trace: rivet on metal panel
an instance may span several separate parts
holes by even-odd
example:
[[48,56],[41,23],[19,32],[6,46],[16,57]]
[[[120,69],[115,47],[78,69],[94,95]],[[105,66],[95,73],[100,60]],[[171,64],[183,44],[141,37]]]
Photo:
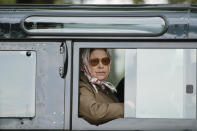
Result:
[[25,124],[23,123],[25,122],[21,121],[21,125]]
[[27,57],[31,56],[31,52],[29,51],[27,51],[26,54],[26,56],[29,56]]

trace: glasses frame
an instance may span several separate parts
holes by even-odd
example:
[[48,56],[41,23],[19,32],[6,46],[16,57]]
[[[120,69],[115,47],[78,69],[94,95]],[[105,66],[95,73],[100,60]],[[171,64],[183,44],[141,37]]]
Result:
[[[102,59],[96,58],[91,59],[89,60],[89,64],[94,67],[96,66],[101,62],[104,66],[108,66],[110,64],[111,60],[109,57],[103,57]],[[92,64],[93,59],[94,60],[96,60],[96,64]],[[107,61],[107,62],[106,64],[104,59],[108,60]]]

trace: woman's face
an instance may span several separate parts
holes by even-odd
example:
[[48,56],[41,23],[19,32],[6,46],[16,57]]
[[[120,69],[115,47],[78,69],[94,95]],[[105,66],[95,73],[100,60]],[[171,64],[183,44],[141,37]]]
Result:
[[[92,51],[90,55],[89,62],[89,70],[92,77],[96,78],[101,81],[107,78],[108,76],[109,75],[111,62],[106,52],[104,51],[106,50],[100,49],[96,49]],[[99,63],[98,61],[99,59]]]

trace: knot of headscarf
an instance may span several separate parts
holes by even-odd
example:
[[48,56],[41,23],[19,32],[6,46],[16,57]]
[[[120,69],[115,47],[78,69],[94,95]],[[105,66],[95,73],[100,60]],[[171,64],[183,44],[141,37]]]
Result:
[[89,64],[88,59],[89,61],[90,49],[86,49],[82,55],[82,58],[83,62],[81,66],[81,70],[87,78],[89,82],[98,94],[98,91],[96,87],[96,85],[97,85],[103,89],[107,88],[105,87],[109,88],[112,92],[117,92],[115,87],[109,82],[103,81],[98,80],[97,78],[91,77],[91,75],[88,68]]

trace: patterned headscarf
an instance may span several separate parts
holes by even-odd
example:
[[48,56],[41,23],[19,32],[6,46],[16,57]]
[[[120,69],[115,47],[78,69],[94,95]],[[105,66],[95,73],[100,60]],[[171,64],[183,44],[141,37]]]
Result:
[[[84,49],[82,55],[81,71],[82,71],[87,78],[90,83],[97,93],[98,93],[98,91],[96,87],[96,85],[97,85],[103,89],[105,89],[105,87],[109,88],[112,92],[117,92],[115,87],[109,82],[104,81],[106,80],[102,81],[101,81],[96,78],[91,76],[89,69],[89,58],[91,51],[90,49]],[[110,57],[109,51],[107,49],[105,50],[108,56]]]

